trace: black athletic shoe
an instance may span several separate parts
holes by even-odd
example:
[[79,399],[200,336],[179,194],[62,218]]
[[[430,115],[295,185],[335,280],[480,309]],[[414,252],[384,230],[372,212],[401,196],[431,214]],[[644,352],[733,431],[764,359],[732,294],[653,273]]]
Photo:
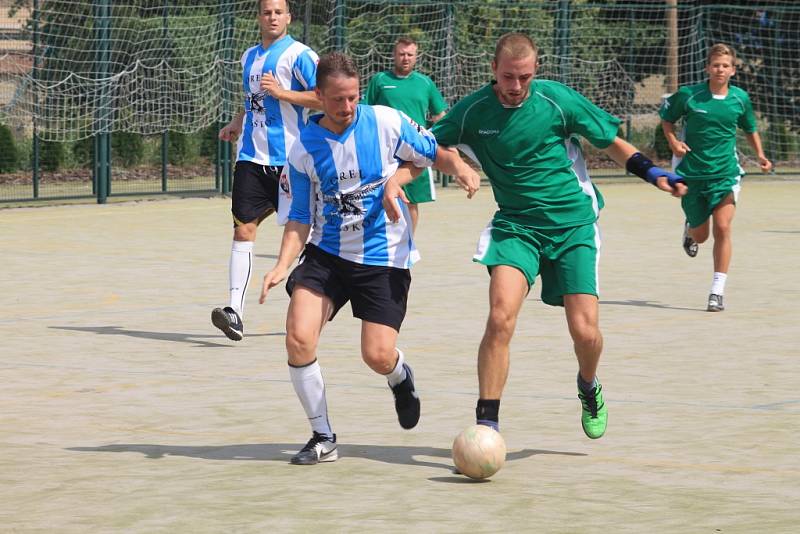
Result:
[[338,455],[335,434],[331,437],[319,433],[314,431],[312,437],[303,448],[295,455],[290,460],[291,464],[298,465],[313,465],[322,462],[331,462],[338,459]]
[[712,312],[717,312],[724,311],[723,296],[715,294],[710,294],[708,300],[707,311]]
[[689,257],[694,257],[698,254],[699,246],[697,242],[689,235],[689,225],[686,221],[684,229],[682,245],[684,250]]
[[211,317],[212,323],[224,333],[229,339],[240,342],[243,338],[243,324],[238,314],[229,306],[224,308],[215,308],[212,312]]
[[395,401],[395,407],[400,425],[405,429],[413,429],[417,424],[420,417],[420,401],[415,390],[412,368],[404,363],[403,365],[407,375],[406,379],[401,383],[391,387]]

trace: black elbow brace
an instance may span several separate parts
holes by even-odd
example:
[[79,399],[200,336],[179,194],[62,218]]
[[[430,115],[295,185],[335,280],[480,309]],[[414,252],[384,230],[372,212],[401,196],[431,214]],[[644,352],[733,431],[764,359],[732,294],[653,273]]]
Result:
[[657,176],[654,176],[654,173],[650,172],[653,168],[657,168],[653,162],[645,156],[639,152],[635,152],[626,162],[626,170],[631,173],[652,184],[656,183]]

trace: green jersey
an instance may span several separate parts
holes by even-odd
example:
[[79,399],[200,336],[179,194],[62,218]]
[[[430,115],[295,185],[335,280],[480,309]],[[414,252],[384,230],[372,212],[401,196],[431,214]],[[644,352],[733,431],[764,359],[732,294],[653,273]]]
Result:
[[582,136],[597,148],[605,148],[614,141],[621,121],[593,104],[578,92],[558,82],[535,79],[531,84],[529,97],[518,107],[507,107],[500,104],[491,83],[461,100],[431,129],[439,143],[445,146],[457,146],[479,163],[490,181],[499,210],[497,215],[535,228],[546,229],[568,228],[594,223],[602,206],[602,198],[589,180],[576,135]]
[[370,80],[363,99],[365,104],[374,105],[385,105],[406,113],[413,121],[424,127],[428,115],[437,115],[447,108],[445,101],[432,80],[427,76],[416,71],[412,71],[408,76],[404,77],[397,76],[393,71],[384,71],[377,74]]
[[743,175],[744,171],[739,164],[736,148],[736,131],[738,126],[748,133],[754,133],[757,129],[755,115],[748,94],[743,90],[734,86],[729,86],[727,95],[713,95],[706,83],[683,87],[664,101],[660,111],[660,118],[673,124],[683,117],[684,123],[682,138],[691,150],[686,154],[675,168],[675,172],[687,180],[706,180],[714,178],[724,179]]

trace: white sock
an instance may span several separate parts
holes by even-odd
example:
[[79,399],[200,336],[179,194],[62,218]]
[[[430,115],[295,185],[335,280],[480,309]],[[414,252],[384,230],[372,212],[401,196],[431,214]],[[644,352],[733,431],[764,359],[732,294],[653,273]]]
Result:
[[313,430],[323,435],[334,436],[329,422],[324,383],[320,366],[316,359],[314,362],[302,367],[289,366],[291,380],[297,395],[306,413]]
[[243,319],[243,313],[246,291],[248,286],[252,268],[252,256],[254,244],[252,241],[234,241],[232,245],[229,268],[230,294],[230,305]]
[[393,370],[389,373],[385,375],[387,379],[390,386],[394,386],[401,383],[406,379],[407,375],[406,371],[403,365],[405,361],[403,352],[399,348],[395,348],[398,356],[397,362]]
[[724,290],[727,277],[727,273],[714,272],[712,284],[710,292],[713,294],[722,295],[724,294]]

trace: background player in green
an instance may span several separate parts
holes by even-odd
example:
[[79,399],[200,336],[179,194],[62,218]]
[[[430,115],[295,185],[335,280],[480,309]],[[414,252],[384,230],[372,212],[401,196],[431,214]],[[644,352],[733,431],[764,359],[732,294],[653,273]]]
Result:
[[481,236],[474,260],[487,266],[490,273],[490,311],[478,356],[479,398],[476,410],[477,422],[498,429],[500,400],[509,372],[509,347],[519,311],[537,275],[542,277],[542,299],[546,304],[563,306],[579,366],[577,381],[582,408],[581,424],[588,438],[600,438],[606,430],[607,412],[596,373],[603,343],[598,323],[598,260],[600,241],[597,220],[602,198],[589,179],[576,136],[581,135],[631,172],[677,197],[687,190],[678,176],[657,167],[617,134],[620,121],[588,101],[577,92],[557,82],[534,79],[538,58],[536,44],[526,35],[513,33],[502,36],[497,43],[492,68],[496,80],[461,100],[431,129],[441,145],[458,147],[478,163],[488,177],[499,209]]
[[[724,310],[723,295],[732,253],[732,221],[744,170],[739,163],[736,147],[737,126],[744,130],[747,141],[755,150],[762,171],[767,172],[773,167],[763,152],[760,136],[756,130],[756,120],[748,93],[728,83],[735,72],[736,55],[732,48],[723,44],[716,44],[710,48],[706,69],[709,79],[704,83],[683,87],[665,101],[660,111],[663,130],[675,157],[673,164],[676,173],[685,178],[689,191],[682,199],[682,207],[686,217],[682,247],[691,258],[697,255],[698,244],[708,240],[712,218],[714,242],[713,253],[714,273],[706,310],[714,312]],[[675,124],[682,117],[684,121],[684,130],[680,140],[676,134]]]
[[[372,77],[365,92],[364,103],[371,105],[385,105],[402,111],[419,125],[424,127],[437,121],[443,116],[447,106],[440,92],[429,77],[415,70],[418,48],[416,41],[409,37],[399,37],[394,46],[394,69],[381,72]],[[426,168],[414,181],[403,188],[409,201],[408,206],[412,221],[412,230],[416,229],[419,218],[418,204],[435,201],[435,188],[430,172]]]

